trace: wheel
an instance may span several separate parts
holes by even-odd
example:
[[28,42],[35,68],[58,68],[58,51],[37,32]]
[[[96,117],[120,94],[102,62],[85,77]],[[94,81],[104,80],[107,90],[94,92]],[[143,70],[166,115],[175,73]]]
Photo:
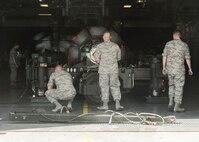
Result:
[[68,52],[68,65],[71,66],[72,66],[80,62],[80,51],[79,47],[73,46],[75,47],[71,47]]
[[75,40],[74,41],[77,45],[81,45],[85,43],[89,38],[89,35],[87,30],[82,30],[77,36]]
[[93,104],[97,104],[101,103],[101,93],[99,85],[99,78],[97,72],[91,72],[87,74],[82,75],[85,76],[84,81],[85,79],[84,85],[85,91],[84,89],[84,94],[85,98],[88,102],[89,103]]

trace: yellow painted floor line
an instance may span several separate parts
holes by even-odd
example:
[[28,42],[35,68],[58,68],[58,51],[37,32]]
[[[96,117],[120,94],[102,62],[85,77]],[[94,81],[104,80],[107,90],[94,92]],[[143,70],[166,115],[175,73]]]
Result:
[[87,114],[88,112],[88,105],[87,101],[84,101],[83,108],[83,114]]

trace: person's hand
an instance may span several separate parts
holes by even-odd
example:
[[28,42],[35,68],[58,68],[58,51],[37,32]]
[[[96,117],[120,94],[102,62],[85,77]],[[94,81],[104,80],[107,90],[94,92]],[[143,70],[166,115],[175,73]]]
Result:
[[52,86],[50,85],[46,87],[48,88],[46,89],[51,90],[52,88]]
[[97,64],[100,64],[100,60],[98,58],[96,61]]
[[192,69],[189,69],[188,73],[189,75],[193,75],[193,73]]
[[162,70],[162,74],[165,75],[166,75],[166,68],[163,68]]

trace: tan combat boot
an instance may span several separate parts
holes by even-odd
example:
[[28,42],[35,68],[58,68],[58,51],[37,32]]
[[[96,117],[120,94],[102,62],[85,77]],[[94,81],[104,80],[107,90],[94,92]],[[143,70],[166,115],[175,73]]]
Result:
[[103,102],[103,105],[99,107],[96,108],[99,110],[104,111],[109,109],[108,104],[107,102]]
[[52,108],[52,112],[59,112],[63,107],[60,103],[56,101],[57,102],[52,103],[56,106],[53,110]]
[[116,103],[115,107],[116,111],[120,111],[124,109],[123,105],[122,107],[119,100],[114,101],[116,102]]
[[180,107],[180,104],[176,103],[174,108],[174,112],[184,112],[185,110],[185,109]]
[[67,109],[71,112],[72,112],[72,104],[73,100],[69,100],[67,105]]
[[169,111],[173,111],[174,107],[174,99],[172,98],[169,99],[169,103],[168,107]]

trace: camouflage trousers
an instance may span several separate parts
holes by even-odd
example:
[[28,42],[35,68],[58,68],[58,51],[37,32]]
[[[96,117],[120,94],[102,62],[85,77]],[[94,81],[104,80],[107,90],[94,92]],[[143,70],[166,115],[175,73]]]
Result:
[[168,75],[169,83],[169,99],[174,99],[174,102],[180,104],[182,103],[183,93],[183,89],[185,82],[185,75],[183,74],[177,74],[175,75]]
[[12,84],[16,83],[17,79],[17,67],[14,65],[10,65],[10,71],[11,69],[10,76],[10,83]]
[[59,100],[65,100],[69,101],[67,100],[71,101],[73,100],[76,94],[77,93],[73,90],[70,90],[62,91],[55,89],[49,89],[51,90],[47,90],[45,93],[46,98],[52,103],[57,102]]
[[104,102],[109,102],[109,95],[110,91],[113,97],[114,101],[117,100],[121,100],[120,84],[119,78],[118,74],[99,74],[99,85],[101,89],[101,100]]

